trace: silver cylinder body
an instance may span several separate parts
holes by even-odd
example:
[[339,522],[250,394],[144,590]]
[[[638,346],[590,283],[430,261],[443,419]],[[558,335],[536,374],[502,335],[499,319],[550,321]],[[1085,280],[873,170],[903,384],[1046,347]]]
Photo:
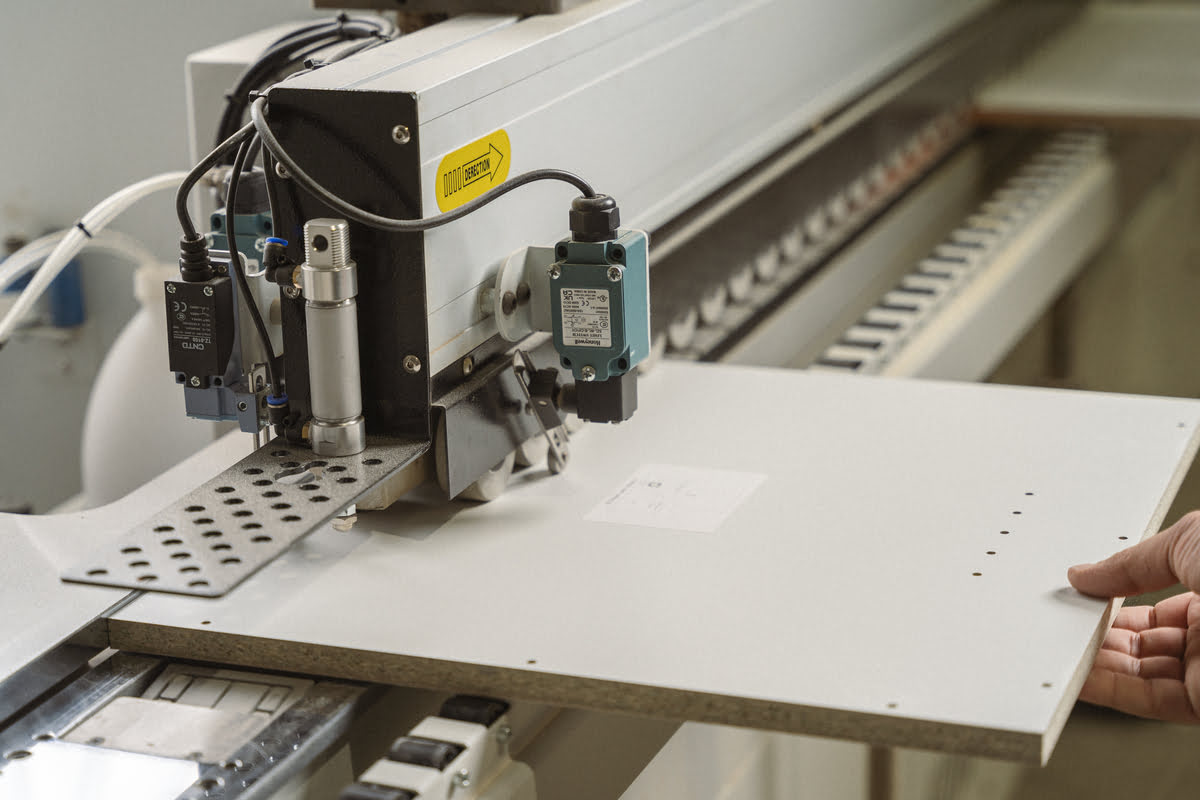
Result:
[[344,220],[316,219],[305,224],[306,262],[301,269],[301,286],[306,299],[306,319],[311,411],[313,416],[309,424],[309,438],[314,454],[328,456],[344,456],[361,452],[365,447],[365,428],[362,411],[356,296],[357,282],[355,262],[349,259],[348,226]]

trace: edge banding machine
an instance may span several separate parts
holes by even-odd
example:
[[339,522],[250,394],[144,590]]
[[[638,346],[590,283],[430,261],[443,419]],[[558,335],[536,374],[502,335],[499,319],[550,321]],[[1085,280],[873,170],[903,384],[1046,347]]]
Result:
[[[13,639],[0,682],[0,793],[51,786],[50,773],[77,770],[145,777],[139,788],[104,796],[382,800],[620,796],[677,726],[466,694],[399,689],[106,650],[106,620],[147,591],[212,599],[253,589],[256,573],[327,523],[342,532],[405,497],[494,501],[516,480],[553,481],[570,468],[570,438],[588,422],[626,424],[638,411],[638,381],[662,358],[858,373],[974,380],[985,377],[1101,244],[1114,215],[1112,166],[1099,130],[982,130],[972,116],[975,93],[1079,14],[1074,5],[946,0],[830,3],[652,0],[413,2],[400,31],[386,17],[348,16],[265,31],[191,57],[188,70],[196,166],[179,185],[180,274],[163,285],[169,367],[191,417],[234,423],[256,441],[253,452],[235,462],[229,447],[163,479],[177,500],[143,490],[113,513],[125,522],[121,535],[83,542],[60,572],[68,591],[133,590],[92,615],[74,594],[36,644]],[[685,726],[646,772],[672,770],[670,757],[709,737],[747,755],[714,781],[736,792],[735,767],[760,757],[769,735]],[[592,736],[612,753],[604,776],[556,766],[553,738],[567,746]]]

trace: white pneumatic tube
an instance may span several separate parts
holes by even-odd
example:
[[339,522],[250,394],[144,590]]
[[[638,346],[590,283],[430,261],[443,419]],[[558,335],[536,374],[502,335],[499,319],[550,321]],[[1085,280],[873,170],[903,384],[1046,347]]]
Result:
[[[93,237],[101,231],[114,219],[139,200],[158,191],[177,188],[186,176],[186,172],[171,172],[161,174],[128,186],[107,198],[82,217],[76,226],[70,229],[50,254],[4,318],[0,323],[0,345],[8,340],[18,324],[53,280]],[[19,263],[13,267],[14,272],[19,267]]]
[[[34,240],[0,262],[0,292],[5,291],[27,273],[35,269],[37,265],[47,258],[69,233],[69,229],[55,232]],[[126,234],[115,231],[105,231],[84,242],[87,249],[101,251],[124,257],[139,265],[156,263],[157,259],[140,241]]]

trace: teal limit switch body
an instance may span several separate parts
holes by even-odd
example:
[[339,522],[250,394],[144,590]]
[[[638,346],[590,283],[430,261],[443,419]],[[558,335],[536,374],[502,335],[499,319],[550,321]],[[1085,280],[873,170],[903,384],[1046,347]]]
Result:
[[572,236],[555,246],[556,260],[549,269],[553,339],[562,366],[573,374],[577,388],[577,400],[585,418],[616,422],[628,418],[636,407],[636,384],[631,372],[650,353],[648,236],[639,230],[617,230],[617,207],[610,197],[600,196],[596,198],[579,198],[572,210]]

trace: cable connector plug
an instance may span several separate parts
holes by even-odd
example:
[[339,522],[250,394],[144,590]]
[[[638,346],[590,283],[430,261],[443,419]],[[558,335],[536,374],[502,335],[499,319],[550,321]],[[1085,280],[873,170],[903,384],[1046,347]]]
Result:
[[188,282],[202,282],[210,280],[213,276],[214,272],[209,255],[208,245],[204,236],[197,234],[193,237],[186,235],[180,237],[180,251],[179,266],[182,279]]

